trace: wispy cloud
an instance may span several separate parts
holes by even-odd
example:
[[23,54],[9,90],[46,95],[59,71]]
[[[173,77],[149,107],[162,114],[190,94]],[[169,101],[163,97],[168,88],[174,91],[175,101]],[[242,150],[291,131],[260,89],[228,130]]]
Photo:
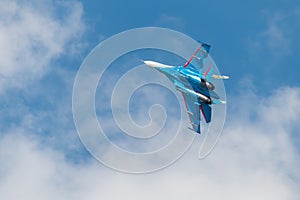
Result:
[[79,142],[77,136],[73,134],[74,128],[71,109],[71,95],[73,82],[75,75],[73,71],[68,71],[66,66],[57,60],[64,56],[68,57],[77,55],[77,45],[82,43],[80,40],[85,30],[85,25],[83,21],[83,9],[81,3],[76,1],[64,2],[55,2],[46,0],[42,2],[36,1],[8,1],[4,0],[0,9],[0,46],[1,50],[0,59],[0,107],[1,113],[6,113],[0,116],[0,134],[4,135],[21,131],[32,136],[39,135],[40,142],[49,144],[61,149],[74,149]]
[[161,26],[169,28],[172,28],[176,30],[180,30],[185,29],[185,24],[183,19],[177,16],[170,15],[166,14],[161,14],[158,19],[154,24],[156,26]]
[[[15,122],[14,126],[1,129],[0,142],[0,196],[2,200],[21,199],[28,199],[32,200],[41,199],[122,199],[154,199],[158,197],[162,199],[240,199],[270,199],[274,200],[299,199],[300,195],[298,189],[300,185],[299,162],[299,153],[294,141],[300,137],[295,134],[299,130],[300,110],[300,89],[287,87],[279,88],[268,97],[262,97],[250,92],[245,92],[233,97],[240,100],[233,105],[239,109],[230,108],[228,112],[228,120],[223,136],[210,156],[200,161],[196,158],[199,150],[199,140],[180,160],[170,167],[152,174],[135,176],[119,173],[104,167],[92,159],[77,163],[67,159],[65,149],[53,147],[52,143],[59,143],[73,145],[74,139],[69,139],[77,136],[72,122],[70,102],[71,94],[62,90],[58,93],[51,93],[51,89],[42,85],[35,89],[39,91],[47,90],[48,95],[55,94],[55,98],[46,102],[53,102],[40,108],[30,106],[41,101],[34,101],[27,107],[25,98],[21,97],[17,104],[11,100],[14,95],[10,93],[5,101],[8,105],[2,105],[1,110],[8,114],[1,118],[1,124],[6,124],[6,120]],[[54,59],[63,54],[72,42],[82,30],[82,9],[81,4],[75,2],[58,4],[46,1],[46,5],[20,3],[16,1],[5,1],[6,6],[0,6],[0,47],[7,50],[0,57],[0,71],[2,84],[0,92],[12,87],[24,88],[27,83],[44,75],[50,67]],[[275,28],[266,29],[263,34],[273,34],[273,39],[281,38],[281,32]],[[155,95],[147,94],[159,99],[166,104],[170,103],[166,97],[161,97],[158,91]],[[7,119],[11,115],[19,115],[15,120]],[[69,82],[55,87],[60,87],[73,84]],[[59,14],[61,10],[67,11],[63,15]],[[25,97],[32,91],[22,93]],[[42,100],[39,96],[33,99]],[[143,114],[137,113],[137,117]]]
[[59,2],[55,3],[51,1],[44,1],[41,3],[35,1],[31,3],[28,1],[23,2],[19,1],[10,1],[4,0],[0,9],[0,46],[1,50],[0,59],[0,92],[12,87],[22,88],[29,83],[45,74],[49,68],[52,61],[59,56],[70,50],[75,51],[74,47],[79,37],[84,32],[84,27],[82,19],[82,15],[83,9],[80,3],[75,1],[69,2]]
[[151,174],[135,176],[115,172],[91,161],[77,165],[68,162],[64,157],[64,153],[40,144],[35,138],[30,138],[19,132],[7,135],[1,138],[0,143],[0,194],[3,200],[22,198],[34,200],[39,199],[118,199],[122,198],[141,199],[152,199],[158,196],[165,199],[180,199],[184,198],[195,199],[203,198],[210,199],[272,199],[276,200],[293,199],[299,199],[299,155],[293,143],[294,137],[289,127],[299,127],[300,114],[300,89],[286,87],[277,89],[270,97],[253,96],[248,101],[256,100],[257,110],[249,102],[239,101],[236,106],[244,106],[244,111],[251,113],[256,119],[243,119],[244,112],[229,112],[230,118],[220,141],[211,155],[202,161],[197,159],[198,146],[196,145],[174,165],[164,170]]
[[300,22],[299,17],[300,15],[299,8],[295,8],[288,10],[280,11],[263,11],[262,14],[263,20],[265,21],[265,25],[263,29],[256,35],[249,38],[248,43],[250,51],[252,55],[261,54],[266,55],[270,55],[274,58],[281,58],[291,53],[294,46],[293,44],[298,40],[298,29]]

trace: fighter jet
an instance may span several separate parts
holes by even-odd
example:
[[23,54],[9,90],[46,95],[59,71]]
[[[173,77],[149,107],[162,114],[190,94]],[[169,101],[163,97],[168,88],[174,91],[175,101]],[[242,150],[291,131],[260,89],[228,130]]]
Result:
[[[206,63],[210,48],[210,45],[203,43],[201,43],[194,53],[187,61],[184,65],[180,66],[174,66],[168,65],[153,61],[144,61],[145,64],[162,73],[175,85],[175,89],[182,93],[188,116],[189,116],[191,126],[194,131],[200,134],[201,133],[200,122],[200,110],[206,122],[207,123],[211,122],[212,116],[212,111],[211,104],[225,104],[226,102],[220,99],[219,95],[214,91],[215,87],[211,80],[214,79],[227,79],[230,77],[226,76],[217,75],[213,74],[213,64]],[[203,74],[202,70],[205,68],[207,68]]]

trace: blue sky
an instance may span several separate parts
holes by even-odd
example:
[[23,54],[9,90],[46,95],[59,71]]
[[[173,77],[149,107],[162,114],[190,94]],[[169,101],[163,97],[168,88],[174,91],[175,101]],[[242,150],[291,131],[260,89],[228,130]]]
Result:
[[297,48],[299,44],[297,37],[299,30],[299,13],[296,1],[263,1],[245,2],[237,1],[215,2],[191,1],[186,2],[156,1],[149,3],[132,1],[128,2],[120,2],[110,1],[110,2],[96,4],[92,2],[84,3],[85,8],[89,10],[87,16],[87,20],[92,22],[89,39],[94,39],[96,44],[99,38],[103,39],[122,31],[132,28],[147,26],[160,26],[174,29],[182,32],[193,38],[207,42],[212,45],[211,55],[216,59],[217,58],[216,62],[223,72],[231,75],[235,80],[231,88],[236,86],[236,83],[247,77],[257,84],[259,84],[258,91],[262,94],[276,88],[284,85],[295,86],[299,85],[296,74],[293,67],[299,63],[297,56]]
[[[300,175],[298,171],[300,162],[299,142],[300,98],[299,65],[300,3],[295,0],[233,1],[148,1],[37,1],[13,1],[3,0],[0,10],[0,189],[1,199],[68,199],[118,199],[122,197],[134,199],[152,199],[159,196],[165,199],[180,199],[187,197],[194,199],[201,197],[208,199],[299,199]],[[155,26],[168,28],[179,31],[197,40],[204,41],[212,45],[211,54],[221,73],[231,77],[225,84],[228,103],[227,117],[223,135],[212,154],[206,160],[198,160],[199,141],[175,164],[156,173],[137,176],[119,173],[107,168],[95,161],[81,143],[77,134],[72,115],[72,90],[77,71],[84,59],[97,44],[113,35],[126,30],[146,26]],[[139,118],[142,112],[148,112],[137,99],[139,112],[132,116],[143,123],[148,119]],[[171,103],[166,101],[170,94],[163,92],[164,96],[159,101],[164,105],[170,105],[170,113],[174,112]],[[139,97],[146,95],[150,100],[146,102],[149,107],[155,100],[151,94],[140,92],[135,95]],[[112,70],[107,72],[113,74],[111,80],[119,76],[120,71]],[[147,90],[157,94],[159,89],[147,86]],[[101,99],[101,91],[106,92],[99,87],[96,100]],[[133,144],[120,140],[120,145],[129,146]],[[110,117],[103,114],[102,119],[109,121]],[[129,64],[137,61],[126,60]]]

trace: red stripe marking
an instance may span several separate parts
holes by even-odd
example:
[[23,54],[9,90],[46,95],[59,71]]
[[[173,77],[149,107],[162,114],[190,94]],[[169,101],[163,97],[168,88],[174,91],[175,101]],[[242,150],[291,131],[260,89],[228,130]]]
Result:
[[200,50],[202,48],[202,44],[201,44],[194,53],[184,65],[183,67],[185,68],[189,65],[192,60]]
[[203,116],[204,116],[206,123],[208,123],[207,120],[207,118],[205,114],[204,115],[204,111],[202,106],[201,104],[200,109],[201,111]]
[[212,67],[212,65],[210,65],[210,66],[206,72],[204,74],[205,79],[211,69]]

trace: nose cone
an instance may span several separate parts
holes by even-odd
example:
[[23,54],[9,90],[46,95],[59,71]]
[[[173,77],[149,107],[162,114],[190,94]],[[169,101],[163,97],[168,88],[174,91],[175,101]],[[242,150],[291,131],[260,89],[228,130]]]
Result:
[[156,67],[161,68],[175,68],[173,66],[167,65],[153,61],[143,61],[145,64],[153,68],[158,68]]

